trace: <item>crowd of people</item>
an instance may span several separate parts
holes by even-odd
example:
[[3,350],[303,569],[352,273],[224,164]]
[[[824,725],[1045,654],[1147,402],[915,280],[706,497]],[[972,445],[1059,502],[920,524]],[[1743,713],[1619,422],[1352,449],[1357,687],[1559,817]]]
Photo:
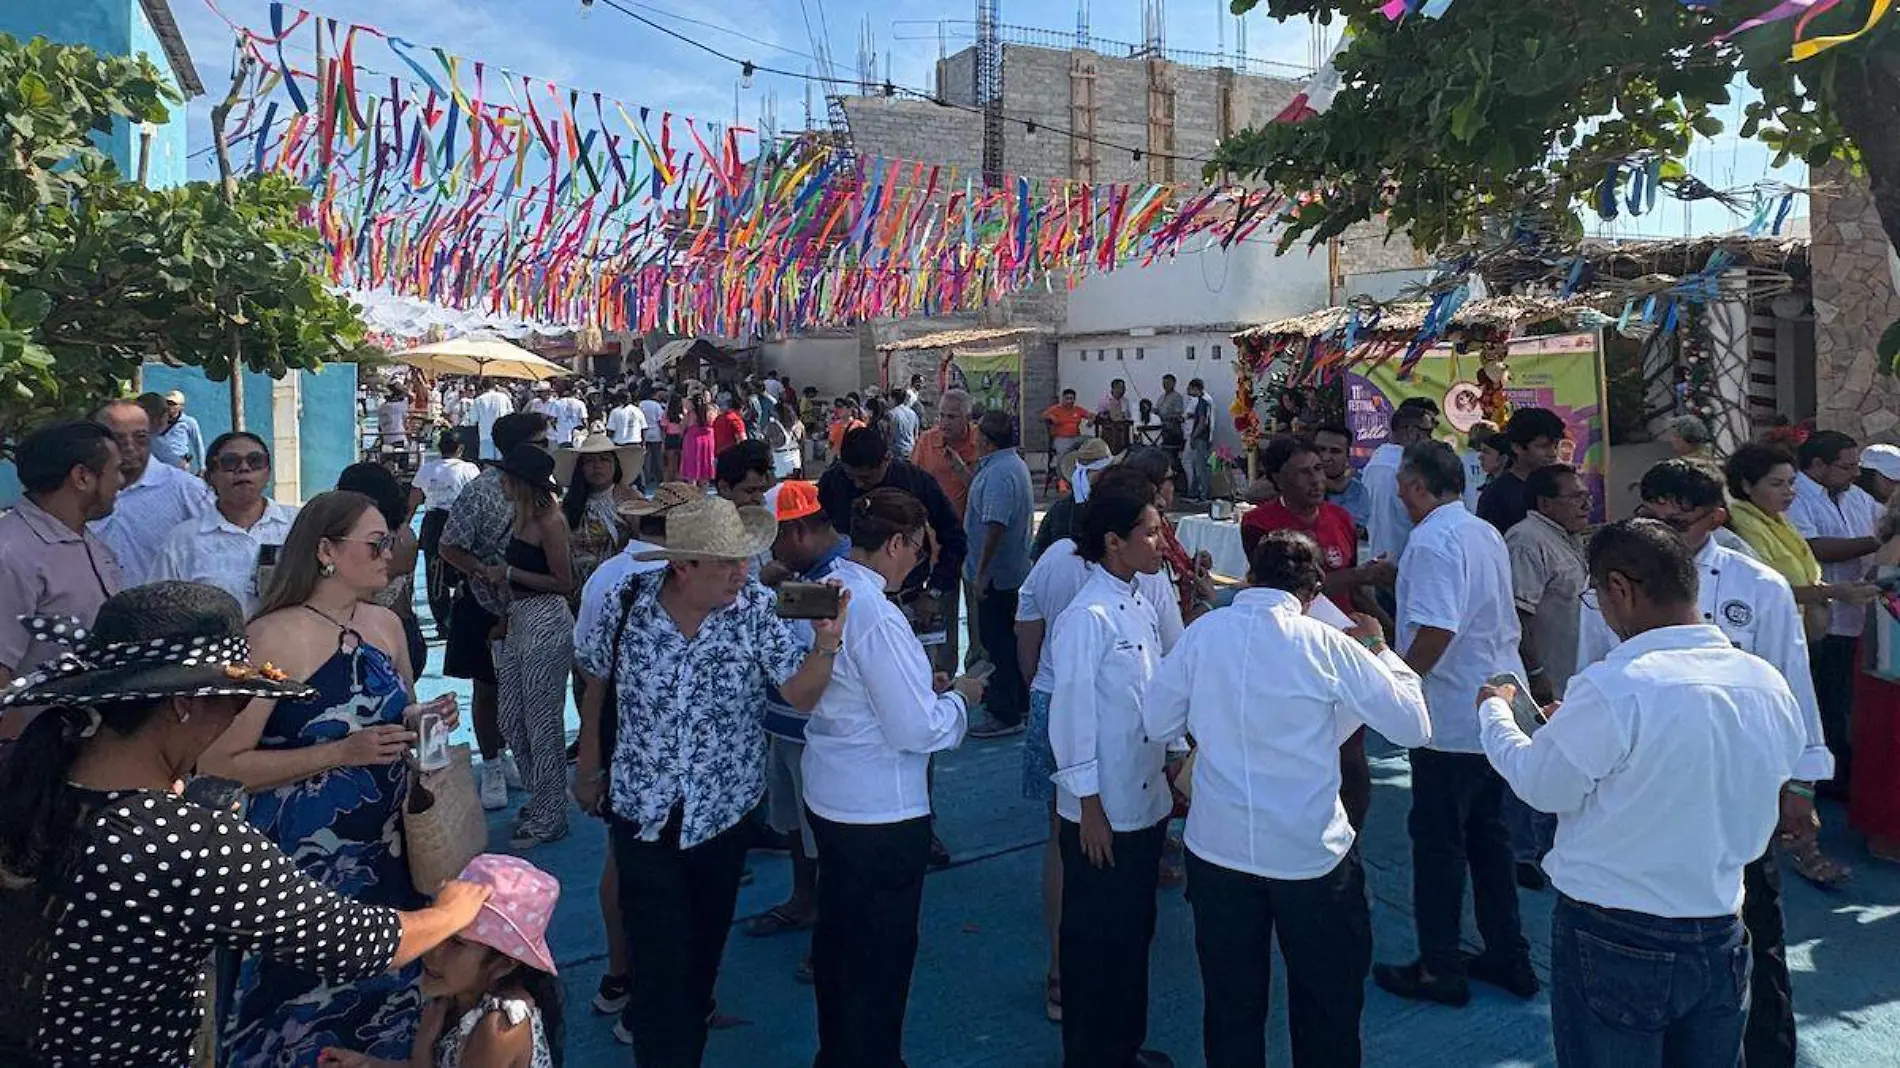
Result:
[[[1878,567],[1900,561],[1900,449],[1816,431],[1795,447],[1749,442],[1718,461],[1705,430],[1673,426],[1677,455],[1642,474],[1636,516],[1605,521],[1555,412],[1525,407],[1452,448],[1429,401],[1404,402],[1361,470],[1351,429],[1327,424],[1265,442],[1242,528],[1247,574],[1219,576],[1176,538],[1177,497],[1206,496],[1212,411],[1201,382],[1165,382],[1148,436],[1120,381],[1090,410],[1069,389],[1042,416],[1064,492],[1042,517],[1016,419],[920,382],[831,400],[772,375],[720,384],[634,380],[528,388],[446,382],[391,387],[376,414],[376,454],[297,509],[275,502],[269,444],[240,430],[171,462],[158,447],[184,417],[134,398],[32,432],[15,451],[25,495],[0,522],[0,933],[21,949],[0,962],[0,1052],[32,1063],[557,1065],[568,1026],[545,934],[562,886],[520,856],[483,855],[444,887],[414,885],[401,820],[420,718],[463,711],[414,690],[429,649],[415,581],[450,677],[469,680],[479,800],[491,810],[518,804],[507,845],[524,855],[596,817],[609,829],[597,887],[609,965],[592,1003],[643,1068],[699,1066],[722,1015],[713,996],[750,850],[768,842],[792,854],[790,897],[744,927],[746,936],[810,934],[797,977],[813,985],[820,1068],[899,1067],[926,874],[950,857],[934,826],[933,756],[971,741],[1020,736],[1023,793],[1049,810],[1040,895],[1048,945],[1043,1000],[1070,1068],[1151,1068],[1173,1062],[1147,1042],[1149,956],[1161,888],[1186,880],[1204,997],[1203,1054],[1215,1068],[1264,1066],[1274,944],[1282,953],[1295,1065],[1358,1064],[1366,979],[1398,997],[1464,1007],[1475,981],[1530,999],[1543,989],[1522,928],[1519,890],[1555,890],[1550,1015],[1561,1065],[1795,1064],[1795,1024],[1781,913],[1781,865],[1830,888],[1852,872],[1819,848],[1816,794],[1844,796],[1874,858],[1900,860],[1900,689],[1861,668]],[[1408,752],[1416,959],[1377,964],[1357,838],[1373,812],[1368,731]],[[1460,950],[1467,886],[1483,951]]]

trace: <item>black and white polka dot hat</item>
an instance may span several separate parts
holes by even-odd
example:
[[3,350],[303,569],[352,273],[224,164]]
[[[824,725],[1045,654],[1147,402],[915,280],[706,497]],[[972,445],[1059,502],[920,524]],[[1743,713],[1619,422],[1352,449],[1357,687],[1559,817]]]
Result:
[[240,606],[229,594],[204,584],[172,581],[136,587],[113,596],[102,605],[91,628],[68,617],[23,617],[21,621],[33,638],[64,647],[53,657],[0,692],[0,706],[86,705],[123,700],[150,700],[173,696],[196,697],[228,696],[294,699],[313,695],[313,688],[291,680],[270,665],[252,665]]

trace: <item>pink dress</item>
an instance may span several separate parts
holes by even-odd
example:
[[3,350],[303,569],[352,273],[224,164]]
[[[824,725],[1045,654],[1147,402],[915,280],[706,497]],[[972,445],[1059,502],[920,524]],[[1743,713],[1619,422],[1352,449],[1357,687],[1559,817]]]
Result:
[[698,422],[694,414],[690,412],[686,416],[686,426],[683,437],[680,477],[683,481],[698,483],[710,483],[714,477],[715,455],[713,433],[710,426]]

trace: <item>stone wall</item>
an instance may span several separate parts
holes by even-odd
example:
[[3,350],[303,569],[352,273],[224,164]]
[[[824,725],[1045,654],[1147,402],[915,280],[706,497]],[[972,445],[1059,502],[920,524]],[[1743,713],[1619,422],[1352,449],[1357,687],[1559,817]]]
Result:
[[1876,344],[1882,332],[1900,316],[1900,271],[1866,186],[1837,167],[1816,174],[1811,198],[1812,282],[1815,319],[1817,423],[1820,427],[1841,430],[1865,442],[1900,441],[1900,379],[1877,369]]

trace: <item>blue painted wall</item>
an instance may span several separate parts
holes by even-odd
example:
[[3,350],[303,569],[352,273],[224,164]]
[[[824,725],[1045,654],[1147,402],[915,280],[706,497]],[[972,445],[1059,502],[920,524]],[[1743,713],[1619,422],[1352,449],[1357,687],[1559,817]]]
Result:
[[303,494],[306,500],[318,493],[333,487],[341,470],[358,458],[358,435],[356,417],[357,367],[353,364],[332,364],[317,372],[301,372],[299,438],[302,459],[300,476]]
[[[209,382],[197,368],[154,365],[145,366],[143,377],[144,390],[163,394],[175,389],[186,395],[186,411],[197,420],[207,447],[212,440],[231,429],[229,383]],[[247,373],[245,377],[245,429],[270,442],[273,437],[272,379],[261,374]]]

